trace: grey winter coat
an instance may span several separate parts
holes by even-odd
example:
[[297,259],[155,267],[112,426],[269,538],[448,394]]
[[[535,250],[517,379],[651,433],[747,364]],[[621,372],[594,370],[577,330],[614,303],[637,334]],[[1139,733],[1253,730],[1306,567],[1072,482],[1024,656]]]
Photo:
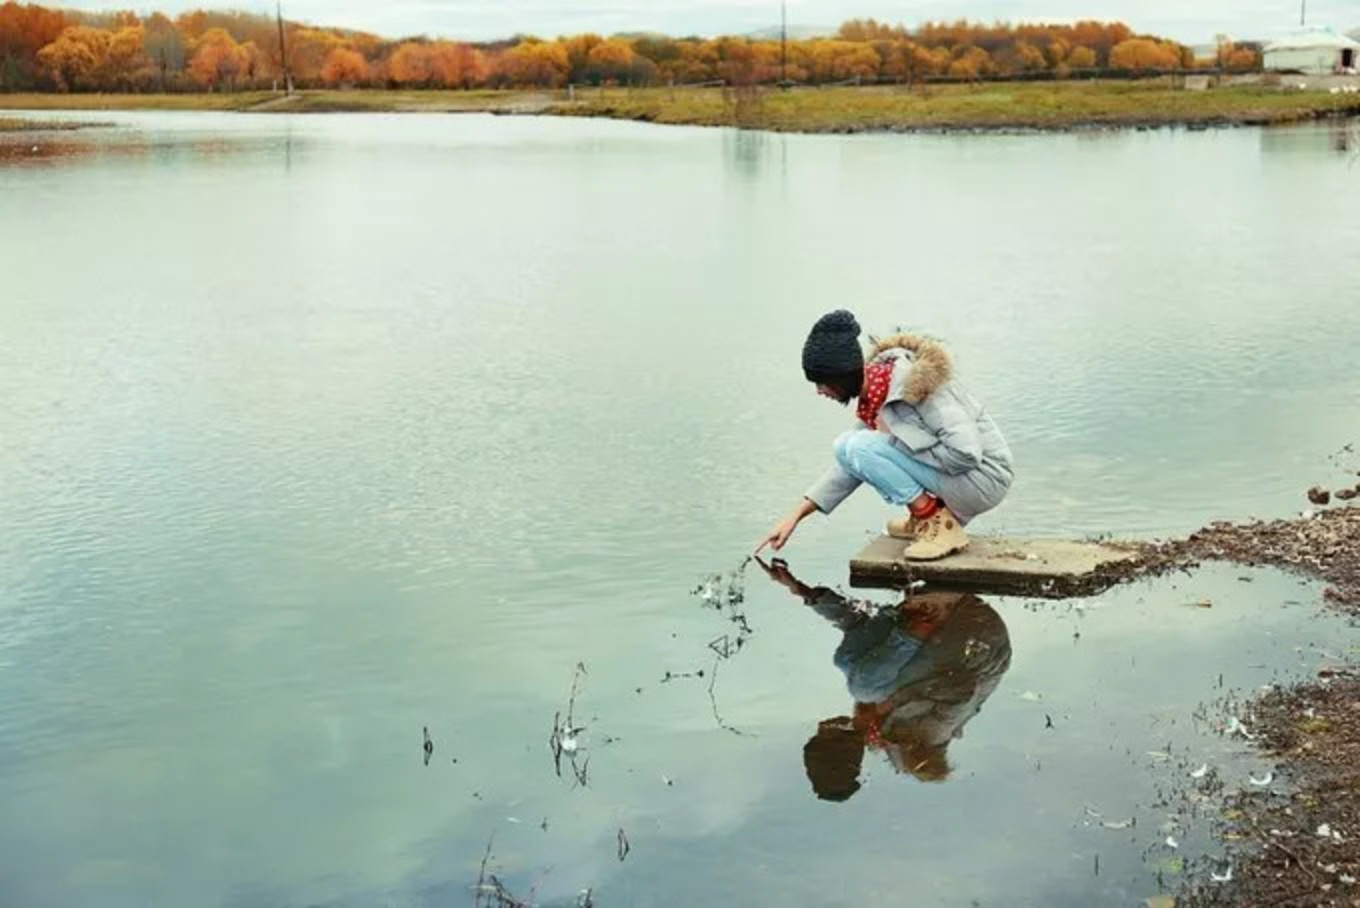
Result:
[[[876,342],[868,356],[871,363],[891,358],[894,363],[892,379],[880,419],[893,436],[894,444],[914,459],[936,468],[941,473],[940,487],[933,490],[964,524],[1001,503],[1013,480],[1011,449],[985,408],[954,379],[951,356],[937,341],[902,333]],[[836,463],[805,495],[822,513],[830,513],[862,483]],[[874,428],[856,420],[857,429]]]

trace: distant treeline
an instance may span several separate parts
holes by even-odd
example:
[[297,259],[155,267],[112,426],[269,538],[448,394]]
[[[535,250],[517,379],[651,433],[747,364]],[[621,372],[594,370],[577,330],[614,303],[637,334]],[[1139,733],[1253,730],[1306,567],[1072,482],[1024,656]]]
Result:
[[914,29],[866,20],[846,21],[835,37],[782,41],[741,37],[677,38],[651,34],[605,36],[584,34],[547,40],[523,36],[500,42],[474,43],[416,38],[393,40],[362,32],[290,22],[248,13],[193,11],[172,18],[159,13],[143,17],[131,12],[90,13],[11,3],[0,4],[0,91],[233,91],[281,86],[285,69],[299,87],[444,88],[557,88],[569,84],[665,85],[716,82],[738,85],[777,83],[906,82],[930,79],[1053,78],[1103,71],[1137,72],[1207,68],[1246,72],[1260,67],[1259,51],[1251,47],[1223,45],[1212,60],[1197,60],[1189,48],[1154,36],[1137,35],[1124,23],[1080,22],[1070,25],[951,23],[926,23]]

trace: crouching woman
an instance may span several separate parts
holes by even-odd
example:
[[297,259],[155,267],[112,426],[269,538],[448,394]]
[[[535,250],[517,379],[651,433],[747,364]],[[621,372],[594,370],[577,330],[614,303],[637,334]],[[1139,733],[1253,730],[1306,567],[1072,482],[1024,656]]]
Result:
[[889,503],[906,509],[887,523],[887,533],[905,541],[904,558],[917,561],[937,560],[968,546],[964,527],[977,516],[1000,505],[1014,480],[1010,448],[986,409],[956,380],[951,355],[936,340],[904,333],[873,342],[866,357],[859,343],[860,326],[852,314],[840,309],[822,317],[811,330],[803,349],[803,371],[820,395],[847,405],[856,400],[856,426],[835,440],[835,462],[789,514],[772,529],[755,550],[783,548],[801,521],[816,511],[829,514],[864,482],[872,486]]

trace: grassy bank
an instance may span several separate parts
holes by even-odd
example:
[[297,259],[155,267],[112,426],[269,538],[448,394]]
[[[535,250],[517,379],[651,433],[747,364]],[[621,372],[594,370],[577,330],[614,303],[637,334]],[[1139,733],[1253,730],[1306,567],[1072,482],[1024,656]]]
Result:
[[1051,129],[1101,127],[1256,125],[1360,114],[1360,95],[1272,88],[1256,85],[1186,91],[1164,80],[1132,82],[1001,83],[919,86],[911,91],[898,87],[798,88],[787,92],[766,88],[744,91],[716,89],[582,89],[569,98],[566,92],[488,91],[307,91],[288,99],[270,92],[188,95],[0,95],[0,108],[212,110],[275,112],[486,112],[601,117],[680,125],[729,125],[788,132],[848,132],[928,130]]
[[8,133],[38,131],[70,130],[83,128],[97,124],[41,121],[17,118],[0,117],[0,133]]
[[751,128],[795,132],[839,132],[1019,129],[1059,129],[1099,127],[1251,125],[1308,120],[1338,114],[1360,114],[1360,95],[1291,91],[1258,86],[1227,87],[1201,91],[1184,91],[1164,82],[1006,83],[934,86],[908,91],[897,88],[847,88],[764,91],[743,97],[735,93],[688,91],[588,92],[575,105],[560,105],[559,112],[666,123],[702,125],[735,124]]

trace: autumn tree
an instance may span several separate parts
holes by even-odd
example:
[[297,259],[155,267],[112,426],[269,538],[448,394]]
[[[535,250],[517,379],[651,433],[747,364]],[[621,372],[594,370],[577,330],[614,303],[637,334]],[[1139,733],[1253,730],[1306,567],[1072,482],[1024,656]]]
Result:
[[566,50],[560,42],[546,42],[534,39],[526,39],[504,53],[500,60],[502,77],[513,85],[549,88],[561,87],[566,81],[570,71],[570,61]]
[[589,79],[591,66],[590,55],[593,49],[605,41],[603,37],[594,33],[585,33],[563,38],[559,42],[567,54],[568,62],[568,81],[575,83],[584,82]]
[[351,49],[343,47],[335,47],[328,55],[322,67],[321,78],[329,86],[352,85],[364,82],[368,77],[369,69],[368,64],[363,55]]
[[57,38],[38,52],[38,59],[60,89],[70,91],[92,90],[99,87],[97,78],[107,61],[111,36],[108,31],[88,26],[75,25],[65,28]]
[[485,55],[480,51],[464,43],[454,42],[438,42],[434,47],[431,61],[434,77],[443,87],[461,89],[471,88],[483,83],[488,76],[489,70]]
[[433,54],[430,46],[423,42],[407,42],[400,45],[390,57],[388,63],[388,73],[391,80],[400,85],[414,87],[429,87],[432,83],[435,75]]
[[879,56],[870,45],[859,42],[836,40],[817,40],[812,43],[810,50],[812,80],[818,82],[847,81],[853,79],[872,79],[877,76],[880,64]]
[[251,61],[250,54],[224,29],[216,27],[207,30],[195,43],[188,71],[198,85],[212,91],[225,87],[228,91],[234,88],[239,77],[246,73]]
[[622,81],[633,65],[635,58],[633,48],[625,42],[617,39],[610,39],[599,43],[590,50],[588,57],[588,65],[597,82],[611,81],[615,82]]
[[1011,52],[1011,60],[1015,71],[1024,72],[1037,72],[1048,68],[1049,62],[1043,51],[1034,45],[1024,41],[1017,41]]
[[1163,69],[1175,69],[1181,65],[1181,54],[1178,46],[1146,38],[1133,38],[1124,41],[1113,47],[1110,53],[1110,66],[1117,69],[1138,70]]
[[1090,69],[1096,67],[1098,62],[1096,52],[1089,47],[1078,45],[1073,47],[1067,57],[1066,64],[1073,69]]
[[164,91],[172,74],[183,73],[187,63],[187,57],[184,39],[172,21],[160,13],[156,13],[148,18],[143,27],[143,52],[157,73],[160,90]]
[[102,71],[97,75],[102,88],[124,91],[141,89],[149,87],[154,78],[154,69],[144,50],[145,28],[139,24],[119,28],[111,34]]
[[987,51],[979,47],[967,47],[962,49],[949,65],[948,74],[954,78],[968,80],[975,80],[982,76],[991,74],[993,67],[993,61]]
[[41,73],[41,65],[37,56],[42,48],[55,41],[69,24],[63,13],[32,5],[21,6],[13,1],[0,4],[0,91],[34,88]]

